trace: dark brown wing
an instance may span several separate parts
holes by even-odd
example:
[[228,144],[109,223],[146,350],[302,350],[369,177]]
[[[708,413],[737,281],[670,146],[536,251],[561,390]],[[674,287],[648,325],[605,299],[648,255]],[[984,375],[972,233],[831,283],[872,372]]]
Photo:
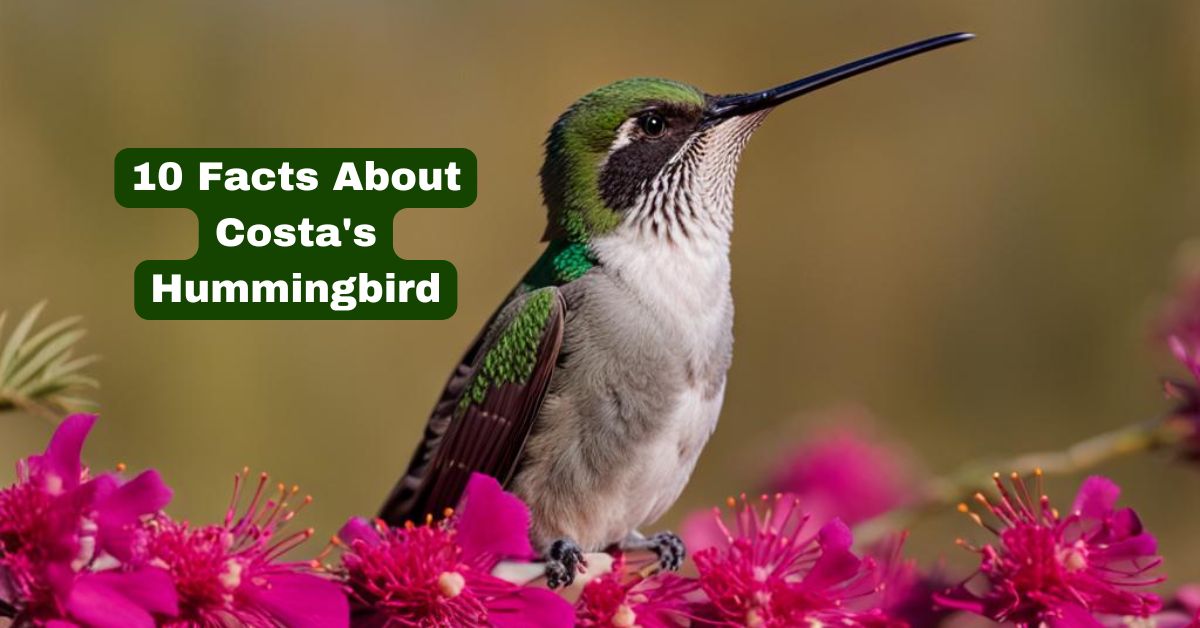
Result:
[[[555,287],[546,287],[515,297],[493,317],[481,335],[468,350],[462,362],[451,376],[428,422],[423,439],[416,451],[406,473],[398,483],[380,511],[380,517],[393,526],[409,520],[420,521],[428,514],[439,516],[445,509],[456,505],[471,474],[475,472],[488,474],[507,484],[516,469],[520,455],[543,401],[562,346],[565,306],[561,293]],[[513,333],[531,334],[524,349],[532,352],[532,366],[526,377],[487,379],[485,362],[498,345],[513,346]],[[536,327],[530,328],[530,307],[548,300],[548,307],[543,320],[535,320]]]

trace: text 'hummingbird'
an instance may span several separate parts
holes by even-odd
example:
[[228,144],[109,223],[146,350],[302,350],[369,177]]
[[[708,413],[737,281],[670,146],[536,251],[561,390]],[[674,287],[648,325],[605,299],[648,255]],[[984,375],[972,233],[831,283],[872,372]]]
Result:
[[625,80],[597,89],[571,106],[550,129],[540,183],[548,214],[545,251],[482,330],[449,379],[409,467],[381,510],[381,517],[393,526],[456,506],[471,473],[485,473],[500,480],[530,506],[532,541],[547,561],[547,582],[552,587],[572,583],[584,553],[612,548],[655,551],[663,568],[677,569],[684,558],[684,544],[671,532],[643,536],[638,530],[659,518],[680,495],[718,419],[731,358],[733,309],[729,258],[734,182],[739,157],[751,135],[774,107],[801,95],[904,58],[970,39],[971,34],[956,33],[921,41],[760,92],[715,97],[678,81],[645,78]]

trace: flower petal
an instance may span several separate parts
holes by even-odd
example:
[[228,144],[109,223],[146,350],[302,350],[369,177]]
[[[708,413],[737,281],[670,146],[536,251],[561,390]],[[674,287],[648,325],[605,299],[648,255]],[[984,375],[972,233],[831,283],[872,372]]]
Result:
[[1187,610],[1193,612],[1200,612],[1200,584],[1188,584],[1179,587],[1175,594],[1176,600]]
[[265,586],[243,586],[242,591],[284,626],[291,628],[321,628],[325,627],[338,628],[348,626],[350,612],[346,597],[340,586],[334,582],[314,575],[302,573],[280,573],[267,576]]
[[156,513],[164,508],[171,500],[173,492],[165,483],[158,472],[154,470],[147,470],[122,485],[101,504],[96,507],[104,510],[104,515],[125,522],[135,521],[143,515]]
[[1104,544],[1104,546],[1094,549],[1093,553],[1098,556],[1103,556],[1106,561],[1136,560],[1140,559],[1148,562],[1155,559],[1157,551],[1157,542],[1155,537],[1147,532],[1135,536]]
[[864,411],[851,408],[837,411],[833,418],[850,423],[852,427],[845,427],[814,436],[796,449],[772,476],[767,485],[771,492],[793,493],[799,496],[807,513],[822,524],[836,515],[852,526],[914,500],[916,483],[911,461],[899,450],[871,437],[868,430],[853,425],[862,422]]
[[144,515],[161,511],[172,499],[172,491],[162,480],[157,471],[147,470],[128,482],[117,487],[99,500],[96,506],[98,517],[100,547],[123,562],[129,560],[133,535],[132,525]]
[[818,540],[822,552],[803,581],[807,587],[822,588],[851,579],[858,573],[862,561],[850,550],[853,540],[851,530],[839,519],[835,518],[820,528]]
[[1112,537],[1118,538],[1122,538],[1139,535],[1143,532],[1144,528],[1142,523],[1136,512],[1129,508],[1125,508],[1117,511],[1110,521],[1110,533]]
[[96,628],[153,628],[155,621],[151,612],[169,615],[178,614],[177,600],[173,583],[165,571],[154,569],[144,569],[133,573],[105,572],[82,575],[76,580],[66,601],[66,608],[70,616]]
[[1072,604],[1063,606],[1058,609],[1059,613],[1059,617],[1052,617],[1047,619],[1046,624],[1051,628],[1102,628],[1103,624],[1095,618],[1092,614],[1082,607],[1077,605]]
[[77,414],[66,417],[52,436],[43,454],[32,456],[29,459],[31,469],[46,490],[56,495],[79,485],[82,473],[81,455],[84,442],[97,419],[97,415],[85,414]]
[[[178,615],[178,604],[176,591],[171,575],[162,569],[146,567],[129,572],[111,574],[113,585],[121,595],[135,602],[152,613],[170,616]],[[94,574],[98,577],[110,575],[106,572]]]
[[1193,346],[1190,349],[1180,336],[1172,335],[1168,340],[1168,344],[1175,357],[1200,381],[1200,347]]
[[934,603],[940,608],[954,610],[960,610],[984,616],[986,612],[986,605],[979,597],[965,586],[960,585],[941,592],[935,592],[932,596]]
[[514,587],[510,592],[499,595],[487,601],[488,619],[491,625],[500,628],[551,628],[560,627],[567,628],[575,625],[575,612],[573,606],[558,594],[545,589],[529,587]]
[[729,544],[726,535],[718,524],[719,509],[715,515],[711,508],[690,513],[684,519],[680,527],[681,535],[690,554],[694,555],[698,552],[713,547],[725,547]]
[[337,535],[340,540],[347,546],[352,546],[355,541],[360,541],[369,546],[373,546],[377,545],[381,542],[379,533],[367,520],[361,517],[351,517],[343,526],[339,531]]
[[1102,476],[1091,476],[1084,481],[1080,488],[1073,505],[1072,510],[1079,513],[1086,518],[1103,519],[1112,513],[1120,493],[1120,488],[1114,481]]
[[[455,526],[459,543],[462,548],[465,561],[471,563],[482,557],[507,558],[531,558],[534,554],[529,538],[530,514],[525,504],[516,496],[504,491],[499,482],[490,476],[474,473],[470,478],[461,501]],[[484,565],[486,571],[493,565]]]
[[835,518],[821,527],[818,537],[818,541],[824,551],[835,550],[847,550],[853,545],[853,535],[850,529],[841,519]]

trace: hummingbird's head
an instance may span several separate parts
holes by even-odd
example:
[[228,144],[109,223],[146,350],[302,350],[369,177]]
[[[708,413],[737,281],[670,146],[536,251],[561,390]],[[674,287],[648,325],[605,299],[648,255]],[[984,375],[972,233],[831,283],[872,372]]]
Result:
[[972,38],[970,34],[956,33],[918,42],[763,91],[719,96],[710,95],[692,86],[666,79],[640,78],[618,81],[587,94],[560,116],[549,132],[541,175],[543,197],[549,213],[545,238],[585,242],[620,229],[634,230],[656,238],[678,241],[703,238],[727,242],[732,223],[732,194],[738,159],[751,134],[773,108],[798,96],[901,59]]

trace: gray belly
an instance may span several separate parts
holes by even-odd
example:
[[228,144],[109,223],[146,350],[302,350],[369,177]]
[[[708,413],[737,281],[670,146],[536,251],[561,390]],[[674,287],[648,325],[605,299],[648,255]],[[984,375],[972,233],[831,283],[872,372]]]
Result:
[[628,533],[657,519],[678,498],[719,416],[731,347],[731,312],[715,337],[698,343],[696,336],[642,310],[644,306],[604,276],[589,276],[563,288],[568,307],[563,354],[512,483],[513,490],[531,507],[533,542],[540,548],[559,538],[572,538],[587,551],[595,551],[622,540]]

